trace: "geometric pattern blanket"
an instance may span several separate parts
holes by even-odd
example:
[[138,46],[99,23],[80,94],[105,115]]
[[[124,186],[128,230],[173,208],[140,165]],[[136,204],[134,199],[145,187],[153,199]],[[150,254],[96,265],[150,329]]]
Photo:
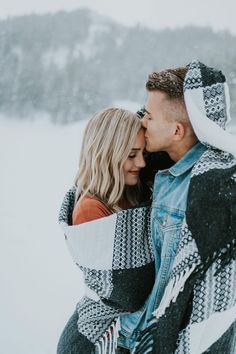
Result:
[[113,354],[117,345],[117,341],[119,326],[119,316],[129,312],[136,311],[142,307],[152,288],[155,280],[154,257],[151,240],[150,219],[150,207],[146,206],[125,210],[100,219],[78,225],[72,225],[72,214],[75,202],[76,188],[72,187],[66,194],[62,204],[59,216],[59,222],[63,228],[68,247],[74,261],[83,273],[85,288],[85,295],[77,305],[79,341],[78,345],[83,354],[99,353],[104,354]]
[[236,354],[236,348],[236,161],[231,154],[214,149],[208,148],[193,168],[189,189],[185,222],[182,227],[180,242],[170,278],[161,302],[149,324],[148,328],[141,334],[139,344],[134,352],[144,354],[148,353],[161,354]]
[[208,67],[199,61],[195,60],[188,65],[188,69],[184,82],[184,98],[189,117],[195,133],[199,141],[206,145],[207,149],[192,169],[187,201],[186,216],[182,227],[180,242],[170,278],[161,302],[147,328],[141,335],[139,344],[135,350],[135,354],[143,353],[166,354],[236,354],[236,159],[236,135],[228,130],[230,119],[230,102],[228,88],[225,77],[221,71]]

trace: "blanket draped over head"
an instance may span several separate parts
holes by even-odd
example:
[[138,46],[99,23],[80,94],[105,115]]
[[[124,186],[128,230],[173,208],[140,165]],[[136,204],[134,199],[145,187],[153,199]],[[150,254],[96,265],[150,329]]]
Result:
[[66,240],[72,257],[83,273],[85,286],[85,295],[77,305],[78,321],[78,329],[80,341],[77,345],[83,354],[99,353],[104,354],[114,354],[116,349],[119,326],[119,316],[128,312],[135,311],[142,307],[153,286],[155,278],[154,259],[151,240],[150,219],[150,206],[145,206],[121,211],[110,216],[78,225],[72,225],[72,214],[75,201],[76,188],[72,187],[67,193],[62,204],[59,217],[59,222],[63,227]]
[[227,87],[224,76],[220,71],[207,67],[198,61],[189,63],[184,85],[185,102],[192,125],[199,140],[208,147],[192,170],[187,201],[186,216],[181,231],[181,238],[170,278],[159,306],[154,313],[148,327],[141,335],[135,353],[172,354],[236,354],[236,158],[236,137],[227,132],[226,127],[229,120],[229,101]]

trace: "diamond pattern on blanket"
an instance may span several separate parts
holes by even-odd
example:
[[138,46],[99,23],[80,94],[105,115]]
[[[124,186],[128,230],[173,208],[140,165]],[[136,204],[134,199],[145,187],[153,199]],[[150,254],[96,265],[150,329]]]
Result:
[[[236,280],[236,261],[231,261],[231,263],[227,265],[229,266],[223,268],[221,272],[220,271],[216,277],[215,290],[216,295],[215,298],[214,307],[214,311],[228,310],[230,308],[235,305],[235,303],[236,299],[234,298],[236,283],[235,278]],[[220,261],[218,261],[218,266],[220,266]]]
[[195,286],[194,291],[194,299],[192,312],[191,321],[193,323],[198,323],[204,320],[205,318],[205,313],[207,302],[206,294],[207,292],[207,287],[205,279],[202,281],[198,281]]
[[192,176],[195,176],[200,175],[210,170],[215,169],[226,169],[231,167],[235,165],[235,160],[233,156],[229,153],[226,152],[213,149],[209,149],[204,152],[200,159],[195,165],[192,171]]
[[109,297],[112,292],[113,288],[112,277],[112,271],[110,270],[96,270],[83,267],[78,266],[83,272],[85,284],[86,284],[101,297]]
[[207,117],[218,124],[221,128],[225,129],[226,121],[227,123],[226,103],[224,87],[224,84],[220,83],[214,85],[206,87],[203,90],[203,95],[206,113]]
[[59,217],[58,219],[59,223],[65,223],[69,225],[72,225],[72,214],[74,206],[75,197],[76,191],[76,187],[72,187],[66,194],[63,200],[60,210]]
[[188,326],[187,328],[182,331],[179,336],[178,341],[178,346],[176,352],[175,350],[175,354],[191,354],[190,349],[190,331]]
[[[139,267],[146,265],[148,263],[152,262],[154,258],[151,240],[150,215],[150,208],[144,207],[139,208],[131,209],[122,212],[122,211],[117,214],[117,221],[115,233],[114,250],[113,263],[112,268],[117,270],[118,269],[127,269]],[[123,235],[126,235],[125,239]],[[143,252],[144,249],[147,252]]]
[[192,235],[186,223],[186,220],[184,220],[181,230],[180,238],[180,242],[178,248],[177,254],[174,261],[173,268],[171,274],[170,279],[175,278],[178,274],[183,273],[185,269],[189,269],[193,264],[197,264],[200,263],[200,259],[196,243],[192,236]]
[[191,65],[191,69],[188,70],[188,74],[185,79],[184,90],[184,91],[188,89],[195,89],[203,86],[202,84],[200,67],[198,62],[196,62]]
[[119,316],[120,312],[117,310],[112,309],[105,305],[100,301],[95,301],[85,296],[77,305],[77,311],[79,320],[78,321],[78,329],[80,333],[81,333],[93,343],[94,343],[100,338],[101,334],[105,332],[109,327],[114,320],[115,317]]
[[[197,282],[194,288],[194,296],[192,316],[190,322],[191,323],[198,323],[209,318],[213,313],[227,310],[234,306],[236,301],[235,297],[236,279],[236,262],[234,259],[216,275],[216,271],[219,269],[221,261],[217,260],[209,269],[206,274],[204,278],[199,282]],[[214,298],[214,301],[210,300]]]

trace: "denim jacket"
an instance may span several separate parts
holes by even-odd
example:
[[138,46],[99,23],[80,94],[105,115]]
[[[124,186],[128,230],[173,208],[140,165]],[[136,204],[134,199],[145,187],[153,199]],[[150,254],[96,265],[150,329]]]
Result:
[[160,302],[170,275],[173,263],[179,242],[180,236],[180,231],[185,214],[189,184],[191,175],[191,169],[201,156],[206,149],[206,147],[200,143],[197,143],[176,163],[169,169],[160,171],[156,174],[154,183],[151,220],[152,237],[155,253],[155,260],[156,280],[152,291],[143,308],[135,313],[125,315],[121,317],[121,328],[120,332],[119,345],[132,350],[135,346],[137,338],[141,331],[147,327],[148,321],[151,317],[153,312],[158,306]]

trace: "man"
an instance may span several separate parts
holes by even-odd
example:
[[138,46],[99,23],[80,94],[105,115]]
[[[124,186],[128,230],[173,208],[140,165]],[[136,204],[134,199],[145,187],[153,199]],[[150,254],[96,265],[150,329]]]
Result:
[[[235,345],[236,292],[235,233],[235,218],[236,190],[235,185],[236,167],[236,138],[226,130],[229,118],[227,88],[223,74],[206,66],[198,61],[194,61],[187,67],[167,70],[151,74],[146,85],[148,96],[145,108],[145,115],[142,120],[146,133],[147,151],[151,152],[166,151],[175,163],[171,168],[160,171],[156,174],[154,183],[151,220],[152,234],[156,265],[156,282],[143,310],[121,318],[120,345],[132,351],[141,337],[141,342],[135,353],[181,354],[188,353],[202,353],[209,349],[209,353],[234,353]],[[216,326],[211,336],[203,329],[213,329],[214,317]],[[155,316],[149,325],[153,312]],[[201,286],[206,290],[201,293]]]

